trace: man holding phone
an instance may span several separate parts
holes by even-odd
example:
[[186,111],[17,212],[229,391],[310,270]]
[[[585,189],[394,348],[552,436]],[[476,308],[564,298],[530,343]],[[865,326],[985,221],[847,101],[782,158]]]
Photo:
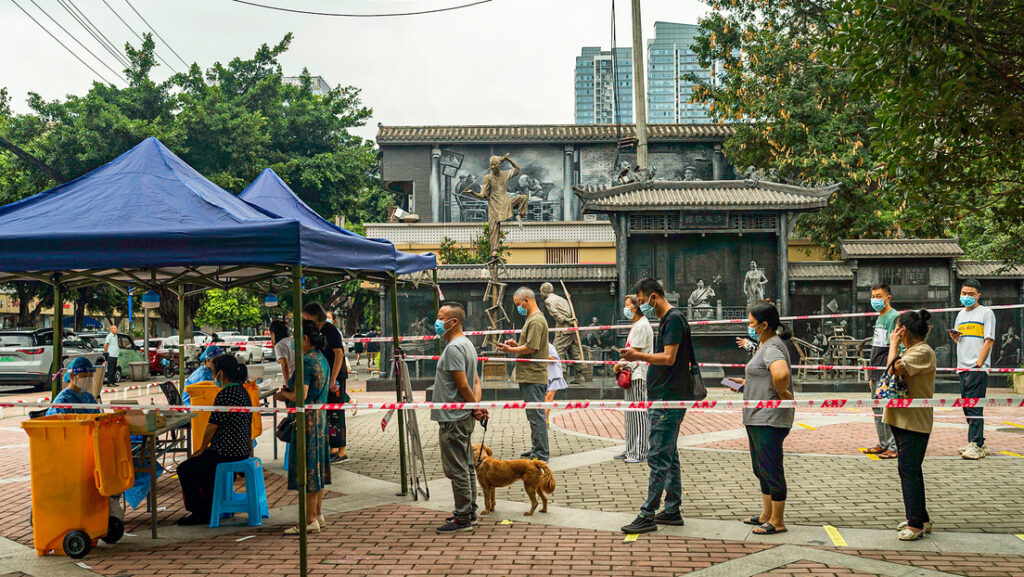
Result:
[[[965,308],[957,314],[955,325],[956,329],[948,332],[957,345],[957,367],[965,370],[959,373],[961,388],[961,398],[985,398],[987,393],[988,371],[991,365],[990,354],[994,345],[996,332],[996,319],[992,310],[979,304],[981,285],[976,279],[968,279],[963,282],[960,295],[960,302]],[[964,459],[977,460],[986,457],[989,451],[984,439],[983,407],[964,407],[963,410],[968,422],[968,445],[960,448],[959,452]]]
[[[871,288],[871,306],[879,315],[875,322],[870,352],[870,366],[887,366],[890,347],[890,337],[899,314],[891,305],[892,296],[889,284],[884,282],[875,284]],[[889,425],[882,421],[883,409],[879,407],[872,407],[873,411],[878,442],[875,446],[863,452],[870,454],[875,454],[882,459],[890,459],[898,457],[896,442]],[[884,371],[874,370],[869,372],[869,383],[873,397],[878,382]]]

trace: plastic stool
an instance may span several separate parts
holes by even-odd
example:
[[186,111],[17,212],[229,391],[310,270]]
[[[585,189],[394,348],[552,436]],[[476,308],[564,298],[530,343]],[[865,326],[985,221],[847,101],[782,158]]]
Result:
[[[234,513],[247,513],[250,526],[262,526],[262,518],[269,518],[269,509],[265,489],[264,477],[260,458],[251,458],[234,462],[222,463],[217,465],[210,522],[210,528],[219,527],[221,517]],[[234,477],[237,472],[244,473],[246,489],[245,493],[237,493],[234,489]]]

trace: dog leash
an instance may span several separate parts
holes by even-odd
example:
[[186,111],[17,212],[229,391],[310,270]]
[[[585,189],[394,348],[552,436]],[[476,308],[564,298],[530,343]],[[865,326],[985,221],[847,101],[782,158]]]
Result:
[[479,455],[475,464],[473,469],[475,469],[481,465],[483,458],[483,448],[485,445],[484,441],[486,437],[488,418],[483,418],[480,422],[483,428],[483,432],[480,445],[481,445],[481,449]]

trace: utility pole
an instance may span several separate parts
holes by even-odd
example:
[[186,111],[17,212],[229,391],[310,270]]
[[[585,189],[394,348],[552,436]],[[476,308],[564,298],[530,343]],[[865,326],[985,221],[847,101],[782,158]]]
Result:
[[648,142],[645,91],[644,51],[643,49],[640,0],[632,0],[632,24],[633,58],[634,109],[637,143],[637,165],[641,175],[647,175],[649,167],[648,156]]

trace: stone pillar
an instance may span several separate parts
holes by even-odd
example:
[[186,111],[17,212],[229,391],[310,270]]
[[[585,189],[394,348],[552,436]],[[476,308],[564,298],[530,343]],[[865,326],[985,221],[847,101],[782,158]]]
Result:
[[712,158],[713,180],[722,180],[724,173],[724,160],[722,152],[722,145],[719,143],[715,143]]
[[616,245],[616,267],[618,279],[618,294],[617,296],[620,301],[627,295],[630,288],[628,285],[628,269],[627,264],[628,256],[628,243],[627,239],[629,231],[628,224],[628,214],[624,213],[617,213],[611,221],[614,229]]
[[788,314],[789,297],[788,276],[788,213],[783,213],[778,215],[778,226],[777,253],[778,271],[777,276],[779,288],[778,303],[780,313],[783,317]]
[[575,184],[574,179],[574,146],[570,144],[564,145],[563,166],[563,185],[562,208],[562,221],[575,220],[576,216],[573,212],[573,197],[572,186]]
[[433,146],[431,153],[431,163],[430,186],[429,190],[430,194],[431,208],[431,222],[440,222],[440,194],[441,188],[440,181],[441,175],[439,161],[441,154],[439,146]]

